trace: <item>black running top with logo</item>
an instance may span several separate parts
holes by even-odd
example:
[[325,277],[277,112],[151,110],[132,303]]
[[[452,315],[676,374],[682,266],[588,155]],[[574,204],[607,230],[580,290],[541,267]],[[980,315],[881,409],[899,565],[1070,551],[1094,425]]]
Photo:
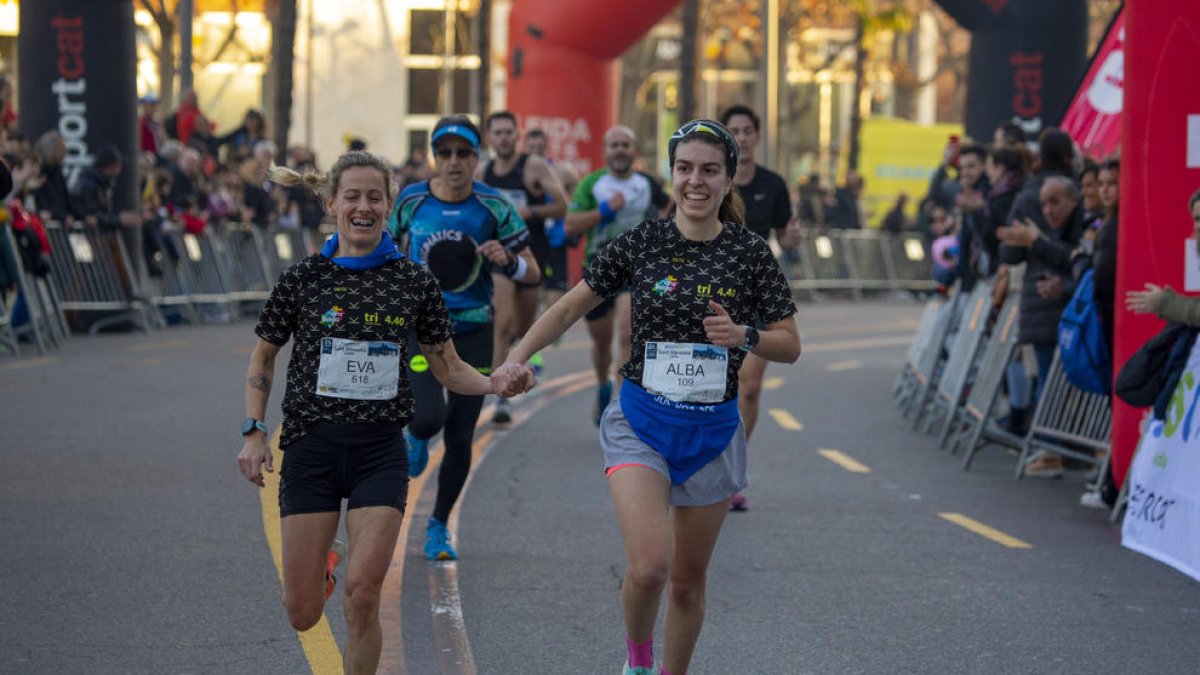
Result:
[[[603,248],[585,269],[583,278],[595,293],[609,298],[628,286],[632,305],[632,340],[630,361],[621,367],[622,376],[640,385],[646,342],[708,343],[702,319],[713,313],[707,304],[711,300],[722,306],[739,326],[753,324],[758,317],[765,325],[788,318],[797,312],[790,288],[766,241],[745,227],[727,223],[715,239],[703,242],[684,239],[673,220],[648,220]],[[739,349],[729,349],[725,402],[737,396],[738,372],[746,353]]]
[[[312,255],[283,272],[265,304],[254,332],[262,339],[281,346],[294,339],[293,351],[287,369],[287,382],[282,407],[284,414],[280,444],[284,448],[304,435],[315,421],[324,420],[341,423],[393,422],[406,425],[413,412],[413,397],[407,378],[407,335],[414,329],[421,344],[441,344],[451,338],[451,325],[438,284],[428,270],[406,258],[390,261],[373,269],[361,271],[348,270],[319,255]],[[399,386],[395,397],[379,400],[331,397],[317,394],[322,342],[326,338],[389,343],[399,348]]]

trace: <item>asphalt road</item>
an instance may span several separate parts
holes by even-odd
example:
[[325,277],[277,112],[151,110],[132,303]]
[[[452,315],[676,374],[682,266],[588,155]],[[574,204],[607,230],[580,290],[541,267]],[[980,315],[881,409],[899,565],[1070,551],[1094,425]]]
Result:
[[[800,308],[805,353],[794,366],[772,365],[751,452],[750,512],[729,515],[710,570],[708,616],[691,673],[1194,673],[1200,670],[1200,584],[1122,546],[1107,513],[1078,507],[1082,474],[1059,481],[1012,481],[1013,456],[986,449],[967,473],[928,436],[910,431],[890,401],[891,386],[920,310],[915,304],[827,304]],[[328,623],[301,637],[290,628],[280,605],[268,502],[236,472],[242,379],[253,337],[251,323],[172,328],[163,332],[80,337],[47,358],[0,358],[0,560],[8,593],[0,608],[0,673],[325,673],[345,638],[338,592],[327,608]],[[576,329],[558,349],[547,350],[543,388],[519,402],[518,424],[506,431],[480,426],[479,463],[456,513],[459,564],[428,564],[418,555],[434,491],[414,482],[405,538],[385,590],[386,673],[617,673],[624,655],[618,591],[625,565],[590,415],[592,392],[584,333]],[[946,519],[964,516],[1029,545],[1011,549]],[[278,391],[268,421],[278,424]]]

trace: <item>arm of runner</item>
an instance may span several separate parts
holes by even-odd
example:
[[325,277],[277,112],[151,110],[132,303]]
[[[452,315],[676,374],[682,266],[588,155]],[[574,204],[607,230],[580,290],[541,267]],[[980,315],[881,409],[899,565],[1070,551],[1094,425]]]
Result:
[[[750,352],[766,360],[784,363],[794,363],[800,355],[801,345],[793,314],[784,319],[766,325],[759,333],[759,343]],[[747,343],[745,326],[737,325],[722,306],[709,300],[709,308],[715,313],[704,319],[703,323],[709,340],[715,345],[730,348],[739,348]]]
[[505,366],[516,365],[524,365],[532,355],[547,346],[559,337],[583,316],[601,303],[604,298],[593,291],[586,281],[576,284],[573,288],[547,309],[528,331],[518,345],[509,351]]
[[535,205],[530,208],[531,216],[538,218],[560,218],[565,216],[567,212],[567,205],[570,199],[556,173],[545,160],[535,156],[530,156],[526,162],[527,183],[533,183],[534,192],[547,195],[550,199],[550,203]]
[[538,265],[530,249],[526,247],[514,254],[497,240],[487,240],[477,248],[478,252],[513,280],[527,284],[534,284],[540,281],[541,273]]
[[448,389],[462,395],[498,394],[504,396],[511,396],[528,390],[533,384],[532,370],[522,365],[499,368],[488,378],[461,359],[457,353],[452,340],[437,344],[421,344],[420,346],[436,379]]
[[[275,362],[281,346],[259,338],[250,358],[245,389],[245,413],[248,418],[264,421],[275,369]],[[269,448],[267,435],[261,431],[255,430],[244,437],[243,446],[237,457],[238,464],[243,476],[260,487],[264,487],[263,469],[270,473],[274,471],[272,455]]]

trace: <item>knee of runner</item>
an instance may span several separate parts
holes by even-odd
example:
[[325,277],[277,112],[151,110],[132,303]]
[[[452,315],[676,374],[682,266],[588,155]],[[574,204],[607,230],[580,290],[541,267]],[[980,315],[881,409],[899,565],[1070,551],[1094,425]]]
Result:
[[290,624],[295,630],[303,632],[309,630],[319,622],[323,614],[324,607],[322,603],[309,602],[305,603],[289,601],[285,599],[285,603]]
[[381,588],[380,584],[367,582],[347,583],[344,591],[345,595],[343,603],[344,614],[348,625],[367,625],[378,616]]
[[666,584],[668,578],[670,564],[668,559],[664,558],[654,558],[631,564],[627,572],[627,576],[629,583],[644,592],[659,592]]
[[693,579],[683,579],[672,577],[669,590],[671,603],[678,607],[686,609],[695,609],[703,607],[705,595],[705,585],[703,580],[697,581]]

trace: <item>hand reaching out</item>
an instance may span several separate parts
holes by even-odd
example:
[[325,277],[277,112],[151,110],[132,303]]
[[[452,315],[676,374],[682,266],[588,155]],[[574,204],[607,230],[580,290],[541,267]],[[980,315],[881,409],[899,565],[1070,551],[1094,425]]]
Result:
[[1128,310],[1136,314],[1156,313],[1159,309],[1169,287],[1165,288],[1151,283],[1146,283],[1143,291],[1129,291],[1126,296],[1125,303]]

